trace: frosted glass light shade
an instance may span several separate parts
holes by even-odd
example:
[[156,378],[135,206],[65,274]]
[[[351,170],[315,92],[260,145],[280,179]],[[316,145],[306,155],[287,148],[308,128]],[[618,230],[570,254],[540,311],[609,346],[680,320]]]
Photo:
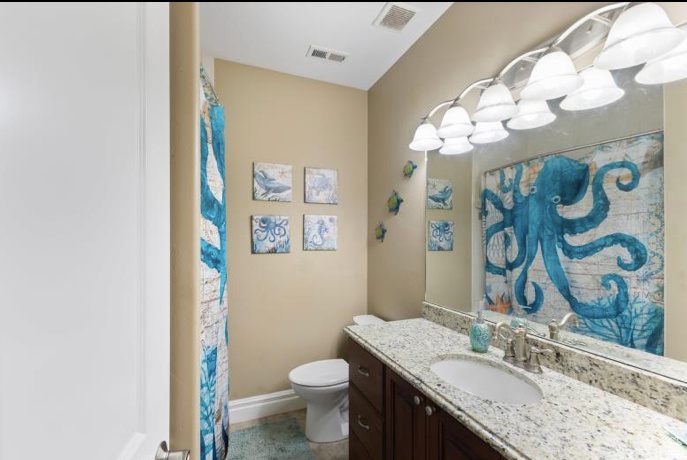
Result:
[[509,133],[503,127],[502,123],[500,122],[478,122],[474,132],[470,138],[470,142],[474,144],[485,144],[499,141],[508,137]]
[[591,67],[580,72],[580,76],[583,78],[584,82],[583,86],[569,95],[561,102],[560,106],[563,110],[572,111],[586,110],[596,108],[610,104],[621,98],[624,94],[624,90],[617,86],[610,71]]
[[546,100],[558,98],[566,95],[579,88],[583,83],[582,79],[577,73],[574,65],[570,57],[564,52],[560,50],[554,50],[554,51],[544,55],[536,64],[526,86],[521,93],[522,99],[535,99]]
[[440,127],[437,134],[444,139],[468,136],[474,131],[474,127],[467,112],[461,105],[454,103],[447,111],[444,116]]
[[460,137],[456,138],[449,138],[445,140],[444,145],[439,151],[440,154],[451,155],[466,153],[473,150],[474,146],[468,141],[467,137]]
[[501,121],[512,117],[517,112],[517,108],[510,91],[503,83],[499,82],[488,87],[481,95],[476,111],[472,117],[475,122],[490,122]]
[[444,144],[438,136],[436,128],[429,121],[425,120],[417,128],[413,139],[409,146],[410,149],[416,151],[427,151],[434,150],[442,146]]
[[601,69],[611,70],[631,67],[659,57],[679,45],[683,37],[681,31],[673,26],[664,10],[656,4],[648,2],[631,7],[622,13],[614,23],[609,33],[603,49],[594,62],[594,66]]
[[551,112],[547,102],[544,100],[539,100],[521,99],[517,105],[518,111],[514,117],[507,123],[508,128],[516,130],[521,130],[532,129],[544,126],[550,124],[556,119],[556,115]]
[[679,80],[687,77],[687,33],[683,33],[684,40],[676,47],[667,53],[657,58],[646,63],[643,69],[635,76],[635,80],[639,83],[644,84],[663,84]]

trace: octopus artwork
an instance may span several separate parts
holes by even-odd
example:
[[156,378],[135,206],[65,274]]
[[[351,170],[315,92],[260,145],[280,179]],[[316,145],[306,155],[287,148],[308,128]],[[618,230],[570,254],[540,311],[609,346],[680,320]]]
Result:
[[[657,216],[661,230],[663,217],[662,188],[662,148],[657,149],[655,141],[640,139],[627,145],[639,160],[623,153],[622,148],[599,149],[594,161],[578,160],[561,156],[552,156],[540,161],[521,163],[492,175],[490,185],[483,187],[481,198],[485,250],[486,291],[494,310],[509,314],[516,308],[528,315],[538,315],[540,320],[548,320],[543,309],[554,307],[550,295],[562,300],[551,318],[562,316],[561,303],[577,314],[593,336],[605,320],[618,321],[634,308],[647,309],[646,301],[638,301],[654,295],[658,300],[655,304],[662,304],[662,234],[659,245],[649,239],[650,231],[644,234],[636,229],[644,229],[650,224],[640,220],[646,215]],[[652,313],[641,331],[644,337],[663,329],[663,311],[658,305],[650,304],[649,309]],[[651,212],[638,212],[636,203],[648,190],[653,190],[660,199],[649,198],[648,208]],[[616,215],[612,223],[606,222],[613,209],[624,209],[621,218]],[[648,277],[651,289],[644,293],[640,292],[643,277]],[[602,271],[592,276],[584,271],[584,263]],[[640,187],[640,181],[648,181],[641,193],[625,198]],[[499,284],[508,286],[497,293],[489,292]],[[652,177],[644,179],[640,166]],[[615,336],[599,338],[620,342]],[[660,158],[660,164],[651,156],[652,152]],[[629,347],[638,337],[628,339]],[[598,285],[585,290],[592,282]],[[605,258],[594,258],[601,253]],[[544,284],[549,288],[545,294]]]

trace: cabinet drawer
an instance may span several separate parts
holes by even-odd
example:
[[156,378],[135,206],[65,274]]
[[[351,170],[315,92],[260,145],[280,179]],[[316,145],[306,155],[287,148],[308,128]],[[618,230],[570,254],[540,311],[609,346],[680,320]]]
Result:
[[372,459],[365,449],[362,443],[357,437],[351,430],[349,438],[349,460],[372,460]]
[[356,386],[376,409],[381,414],[383,410],[383,397],[384,367],[382,363],[354,341],[350,339],[349,344],[349,381]]
[[383,421],[381,416],[371,405],[354,385],[351,385],[349,391],[349,414],[350,418],[349,422],[350,430],[354,434],[364,447],[370,457],[375,460],[382,460],[383,456],[384,432]]

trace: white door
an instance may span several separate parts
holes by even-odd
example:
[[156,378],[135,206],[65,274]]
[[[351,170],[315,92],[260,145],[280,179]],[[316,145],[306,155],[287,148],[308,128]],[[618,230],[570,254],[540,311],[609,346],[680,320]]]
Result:
[[156,446],[169,435],[169,29],[167,3],[1,3],[0,8],[0,460],[104,460],[153,459]]

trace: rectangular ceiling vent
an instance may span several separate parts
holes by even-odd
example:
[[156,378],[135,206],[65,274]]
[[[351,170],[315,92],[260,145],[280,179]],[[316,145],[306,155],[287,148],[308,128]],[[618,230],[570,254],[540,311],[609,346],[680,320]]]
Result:
[[319,59],[333,62],[342,63],[349,57],[349,54],[341,51],[336,51],[322,47],[311,45],[308,50],[306,57],[315,59]]
[[409,4],[396,2],[387,2],[373,23],[373,25],[381,27],[398,32],[402,31],[406,26],[419,11],[419,9]]

